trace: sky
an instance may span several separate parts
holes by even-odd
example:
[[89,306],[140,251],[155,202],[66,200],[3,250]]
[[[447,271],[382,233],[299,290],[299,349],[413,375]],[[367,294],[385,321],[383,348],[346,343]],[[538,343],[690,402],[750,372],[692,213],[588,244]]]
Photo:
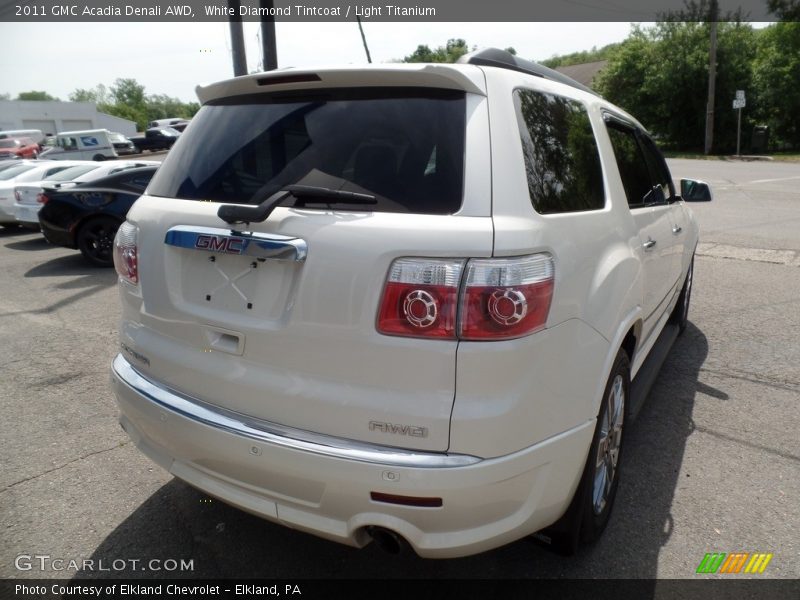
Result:
[[[195,86],[233,77],[229,28],[226,22],[193,23],[17,23],[0,22],[0,35],[7,50],[0,55],[0,94],[8,93],[13,100],[21,91],[43,90],[65,101],[75,88],[92,88],[101,83],[109,87],[118,78],[133,78],[143,85],[147,94],[166,94],[186,102],[196,101]],[[514,47],[522,58],[540,60],[624,40],[630,31],[630,23],[616,22],[594,23],[406,23],[370,22],[363,25],[373,63],[390,62],[412,53],[420,43],[433,47],[444,45],[449,38],[463,38],[472,47]],[[278,23],[276,27],[278,67],[306,67],[367,63],[357,23]],[[260,70],[259,23],[244,23],[248,71]]]

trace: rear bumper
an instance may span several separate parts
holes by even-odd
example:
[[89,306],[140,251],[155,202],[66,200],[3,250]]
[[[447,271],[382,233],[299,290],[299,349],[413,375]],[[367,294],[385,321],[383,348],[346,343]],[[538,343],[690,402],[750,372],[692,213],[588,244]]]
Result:
[[[164,388],[140,375],[122,355],[116,356],[112,368],[112,385],[121,411],[120,424],[143,453],[177,477],[212,496],[273,521],[349,545],[362,546],[370,541],[367,526],[385,527],[403,536],[421,557],[456,557],[488,550],[537,531],[558,519],[569,504],[584,464],[594,425],[591,421],[518,452],[486,460],[471,456],[410,451],[354,442],[283,428],[222,410]],[[412,507],[373,501],[370,492],[405,496],[442,498],[442,507]]]
[[26,205],[15,203],[14,206],[14,215],[17,221],[22,223],[39,225],[38,213],[42,205]]

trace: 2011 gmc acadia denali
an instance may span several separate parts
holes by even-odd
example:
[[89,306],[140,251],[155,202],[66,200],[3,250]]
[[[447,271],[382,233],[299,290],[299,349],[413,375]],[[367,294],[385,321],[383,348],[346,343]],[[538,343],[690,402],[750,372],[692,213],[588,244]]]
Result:
[[123,427],[141,451],[172,474],[216,498],[281,524],[358,547],[374,540],[389,549],[407,543],[424,558],[475,554],[536,532],[564,551],[597,538],[607,523],[618,485],[625,428],[661,364],[652,349],[671,342],[686,324],[698,227],[684,199],[711,197],[705,183],[684,179],[682,198],[651,138],[634,118],[570,79],[492,48],[469,55],[454,65],[386,65],[268,72],[197,88],[202,108],[130,212],[114,241],[122,307],[119,350],[111,376]]

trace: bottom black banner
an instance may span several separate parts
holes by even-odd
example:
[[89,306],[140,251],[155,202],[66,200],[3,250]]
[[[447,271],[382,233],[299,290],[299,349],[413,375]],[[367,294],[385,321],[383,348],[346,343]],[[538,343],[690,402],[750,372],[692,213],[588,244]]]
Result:
[[605,599],[626,600],[652,599],[657,600],[745,600],[749,599],[800,600],[800,580],[751,579],[743,580],[499,580],[243,580],[55,580],[7,580],[0,580],[0,598],[39,599],[73,598],[136,599],[216,598],[241,600],[254,598],[313,599],[379,599],[409,598],[414,600],[455,598],[460,599],[477,599],[512,598],[569,600],[574,599],[601,600]]

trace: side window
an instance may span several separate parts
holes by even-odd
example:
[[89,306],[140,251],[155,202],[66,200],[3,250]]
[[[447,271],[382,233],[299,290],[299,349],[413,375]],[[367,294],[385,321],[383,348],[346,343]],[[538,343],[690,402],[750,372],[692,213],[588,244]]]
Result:
[[639,207],[652,203],[657,200],[653,197],[653,189],[647,163],[636,135],[635,130],[618,124],[613,121],[607,121],[607,128],[619,171],[626,194],[629,206],[633,208]]
[[539,214],[548,214],[602,209],[605,204],[602,170],[597,146],[585,106],[579,102],[553,95],[527,90],[515,90],[514,98],[521,138],[530,198],[534,208]]
[[644,135],[640,135],[645,156],[652,175],[652,179],[656,186],[660,188],[664,200],[671,200],[675,195],[674,187],[670,173],[663,156],[649,136]]

